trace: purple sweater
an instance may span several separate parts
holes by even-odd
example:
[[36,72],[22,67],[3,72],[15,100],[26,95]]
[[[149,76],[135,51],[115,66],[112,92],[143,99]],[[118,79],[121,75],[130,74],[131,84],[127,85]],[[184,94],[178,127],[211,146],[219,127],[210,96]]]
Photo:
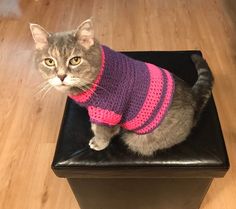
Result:
[[160,124],[167,112],[172,101],[173,94],[175,85],[171,73],[161,68],[151,64],[135,60],[120,53],[116,52],[105,46],[102,46],[102,66],[98,76],[90,89],[78,95],[70,95],[70,97],[82,106],[87,108],[92,123],[101,124],[111,126],[120,125],[121,127],[139,134],[145,134],[150,132]]

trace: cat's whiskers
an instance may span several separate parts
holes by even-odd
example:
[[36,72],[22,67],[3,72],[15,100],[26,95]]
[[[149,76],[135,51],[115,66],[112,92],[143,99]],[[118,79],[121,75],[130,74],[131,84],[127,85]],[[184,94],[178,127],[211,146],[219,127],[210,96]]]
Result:
[[86,85],[83,85],[85,86],[81,86],[77,88],[82,88],[83,91],[89,91],[96,95],[98,94],[92,89],[90,87]]
[[53,87],[53,86],[50,85],[44,93],[42,97],[40,98],[42,99],[46,98],[45,97]]
[[84,92],[88,90],[87,89],[81,86],[82,87],[77,87],[80,89]]
[[95,83],[93,83],[83,78],[82,79],[80,78],[77,79],[78,78],[71,78],[73,79],[77,80],[75,79],[79,80],[81,83],[81,81],[86,85],[94,85],[99,88],[107,92],[108,93],[110,92],[106,89]]
[[51,85],[46,81],[46,82],[41,83],[38,88],[40,89],[38,90],[37,91],[35,94],[35,95],[39,95],[40,94],[44,91],[48,89]]
[[35,85],[36,90],[40,90],[41,89],[46,85],[48,84],[48,81],[42,81],[44,82],[39,83],[41,84]]
[[43,81],[36,86],[39,87],[46,84],[47,82],[48,84],[48,80],[44,80],[46,81]]
[[[79,78],[70,78],[70,82],[71,80],[70,84],[77,87],[78,88],[84,92],[88,90],[97,95],[88,85],[88,83],[83,80]],[[82,86],[77,84],[82,84],[80,83],[84,84]]]

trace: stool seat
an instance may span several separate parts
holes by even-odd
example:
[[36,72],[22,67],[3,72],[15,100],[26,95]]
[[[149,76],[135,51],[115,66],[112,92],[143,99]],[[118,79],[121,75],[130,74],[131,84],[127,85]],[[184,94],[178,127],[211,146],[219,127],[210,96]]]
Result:
[[[110,144],[105,150],[99,151],[95,151],[89,148],[88,144],[93,135],[88,115],[87,110],[81,107],[69,98],[67,100],[63,120],[61,126],[54,158],[52,165],[53,170],[57,176],[67,178],[74,192],[76,197],[82,201],[83,208],[116,208],[113,204],[92,206],[83,194],[88,194],[92,195],[91,191],[82,193],[82,198],[78,197],[80,189],[90,189],[89,182],[93,182],[94,185],[99,185],[99,182],[103,182],[103,188],[110,183],[114,185],[114,179],[120,179],[117,187],[122,184],[128,179],[140,179],[138,182],[145,179],[145,186],[147,179],[160,179],[151,183],[150,187],[155,191],[152,185],[162,185],[162,188],[170,187],[170,180],[176,179],[176,188],[182,188],[182,184],[178,180],[195,179],[195,186],[203,185],[199,192],[199,199],[193,203],[188,207],[178,199],[179,207],[176,202],[171,208],[198,208],[200,203],[208,188],[212,179],[216,177],[223,177],[229,168],[229,163],[224,141],[213,97],[211,97],[201,116],[196,127],[192,129],[191,133],[185,141],[169,149],[157,151],[153,156],[149,157],[140,156],[129,151],[118,135],[113,138]],[[191,54],[197,54],[201,55],[201,51],[192,51],[158,52],[122,52],[133,58],[154,64],[164,68],[172,72],[184,80],[192,86],[197,79],[197,72],[190,58]],[[109,198],[106,192],[103,197],[99,196],[98,201],[102,201],[104,198]],[[167,208],[168,201],[160,204]],[[79,184],[83,178],[85,183],[83,186]],[[126,206],[118,204],[120,208],[124,209]],[[113,179],[112,182],[100,179]],[[188,192],[181,197],[184,199]],[[98,198],[94,192],[94,199]],[[136,204],[133,208],[140,208]],[[159,202],[164,198],[160,196]],[[169,191],[174,192],[173,187]],[[134,200],[139,196],[134,196]],[[163,183],[163,177],[166,183]],[[133,182],[131,187],[134,188]],[[201,179],[205,179],[202,183]],[[193,182],[192,180],[189,185]]]

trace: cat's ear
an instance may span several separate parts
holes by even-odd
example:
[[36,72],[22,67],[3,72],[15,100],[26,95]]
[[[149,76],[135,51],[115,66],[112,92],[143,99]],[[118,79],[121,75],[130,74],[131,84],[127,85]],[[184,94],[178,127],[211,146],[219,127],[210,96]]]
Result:
[[75,36],[77,37],[79,43],[87,49],[89,49],[94,43],[94,31],[93,24],[91,19],[87,19],[89,20],[84,21],[77,29],[75,32]]
[[41,49],[47,46],[48,46],[48,37],[52,35],[51,34],[47,32],[44,28],[37,24],[30,24],[30,28],[33,38],[35,42],[36,49]]

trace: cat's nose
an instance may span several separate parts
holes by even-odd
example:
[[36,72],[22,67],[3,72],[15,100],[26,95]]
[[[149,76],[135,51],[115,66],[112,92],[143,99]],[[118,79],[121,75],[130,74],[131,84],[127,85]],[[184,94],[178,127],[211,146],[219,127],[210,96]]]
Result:
[[60,74],[59,73],[58,78],[63,82],[66,77],[66,74]]

